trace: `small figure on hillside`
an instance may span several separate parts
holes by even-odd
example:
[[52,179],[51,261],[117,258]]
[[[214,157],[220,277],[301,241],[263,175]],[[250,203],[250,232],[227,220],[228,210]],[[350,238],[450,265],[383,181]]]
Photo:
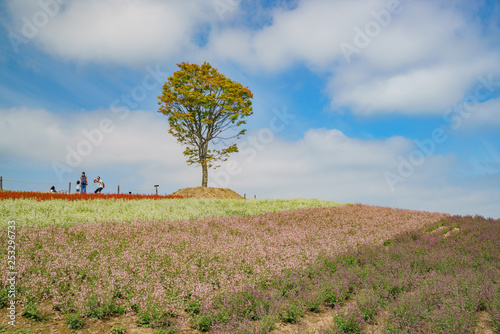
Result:
[[105,186],[104,183],[100,178],[98,175],[97,179],[94,179],[94,183],[95,183],[99,184],[97,185],[98,187],[95,191],[96,194],[101,192]]
[[87,178],[84,171],[82,174],[80,178],[81,191],[82,195],[84,193],[86,193],[86,186],[88,185]]
[[76,193],[80,193],[81,189],[81,184],[79,179],[76,183]]
[[53,193],[57,193],[56,188],[55,190],[55,186],[53,186],[50,188],[50,192]]

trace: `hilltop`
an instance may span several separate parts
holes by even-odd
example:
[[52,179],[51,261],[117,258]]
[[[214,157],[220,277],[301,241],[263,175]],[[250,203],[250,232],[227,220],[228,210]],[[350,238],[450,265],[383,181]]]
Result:
[[230,189],[226,188],[204,187],[193,187],[189,188],[184,188],[178,190],[171,195],[178,195],[186,197],[201,198],[208,198],[231,199],[243,199],[243,197],[234,191]]

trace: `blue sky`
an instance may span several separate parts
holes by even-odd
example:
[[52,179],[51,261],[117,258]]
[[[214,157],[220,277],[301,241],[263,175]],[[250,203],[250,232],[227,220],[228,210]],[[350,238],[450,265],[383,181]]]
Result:
[[254,95],[254,115],[249,119],[247,135],[239,141],[240,152],[220,168],[209,172],[209,186],[230,188],[251,198],[315,198],[432,211],[500,217],[500,5],[497,1],[363,0],[312,0],[272,1],[220,0],[5,0],[0,3],[0,170],[4,189],[29,190],[66,189],[84,170],[92,179],[98,175],[106,182],[106,192],[125,191],[148,193],[158,184],[160,193],[171,193],[181,188],[201,185],[201,169],[186,165],[181,146],[168,133],[167,119],[156,111],[163,84],[181,62],[202,63],[207,60],[222,73],[250,88]]

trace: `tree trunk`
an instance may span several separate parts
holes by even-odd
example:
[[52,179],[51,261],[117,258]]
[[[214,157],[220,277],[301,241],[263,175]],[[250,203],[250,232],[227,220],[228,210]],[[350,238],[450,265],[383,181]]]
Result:
[[202,163],[202,187],[207,187],[208,179],[208,168],[206,163]]

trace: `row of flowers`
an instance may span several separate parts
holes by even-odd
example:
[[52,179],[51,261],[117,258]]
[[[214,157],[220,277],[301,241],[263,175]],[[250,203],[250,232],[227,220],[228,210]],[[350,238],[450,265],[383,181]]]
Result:
[[155,200],[162,199],[183,198],[183,196],[177,195],[160,195],[152,194],[148,195],[140,194],[105,194],[85,193],[81,194],[77,193],[72,194],[64,193],[37,192],[29,191],[0,191],[0,200],[11,199],[35,199],[39,201],[54,200],[66,200],[70,201],[81,200],[110,199],[136,200],[137,199],[153,199]]

